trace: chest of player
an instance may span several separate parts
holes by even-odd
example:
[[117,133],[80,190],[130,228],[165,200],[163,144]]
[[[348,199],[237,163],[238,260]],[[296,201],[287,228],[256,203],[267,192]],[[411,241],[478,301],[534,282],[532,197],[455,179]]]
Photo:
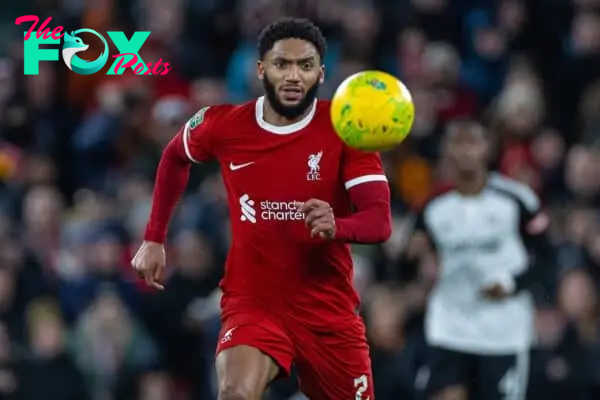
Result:
[[470,198],[457,195],[451,198],[446,199],[436,207],[432,207],[428,216],[428,223],[433,237],[438,250],[447,255],[461,255],[467,257],[474,254],[494,254],[502,250],[503,246],[512,239],[519,236],[520,218],[519,208],[514,203],[505,201],[501,198],[490,195],[483,194],[479,196]]
[[286,135],[278,135],[262,131],[257,131],[246,134],[240,134],[238,138],[227,143],[220,158],[222,173],[228,190],[232,195],[241,196],[246,194],[252,198],[275,201],[303,201],[307,197],[317,197],[325,200],[331,197],[340,181],[340,163],[342,148],[340,144],[329,140],[324,136],[302,131]]

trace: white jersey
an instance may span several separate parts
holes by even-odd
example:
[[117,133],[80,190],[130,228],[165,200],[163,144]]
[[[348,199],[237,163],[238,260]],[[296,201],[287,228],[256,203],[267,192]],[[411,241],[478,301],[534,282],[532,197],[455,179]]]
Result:
[[436,251],[440,268],[438,281],[430,296],[425,324],[426,336],[429,344],[457,351],[486,355],[517,353],[530,348],[534,337],[534,306],[531,294],[524,290],[502,301],[490,301],[482,297],[481,292],[484,287],[509,279],[526,271],[529,266],[529,256],[524,241],[532,224],[540,225],[538,215],[540,206],[537,196],[526,186],[496,174],[491,174],[485,189],[476,196],[464,196],[453,189],[435,197],[428,202],[417,219],[417,228],[426,231]]

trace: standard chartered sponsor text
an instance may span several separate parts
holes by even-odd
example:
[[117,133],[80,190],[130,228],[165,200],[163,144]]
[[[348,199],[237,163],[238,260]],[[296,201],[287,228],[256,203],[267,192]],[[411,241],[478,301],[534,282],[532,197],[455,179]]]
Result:
[[295,201],[283,202],[285,201],[277,201],[265,200],[260,202],[261,215],[261,219],[265,220],[282,221],[299,221],[305,219],[304,213],[297,209]]

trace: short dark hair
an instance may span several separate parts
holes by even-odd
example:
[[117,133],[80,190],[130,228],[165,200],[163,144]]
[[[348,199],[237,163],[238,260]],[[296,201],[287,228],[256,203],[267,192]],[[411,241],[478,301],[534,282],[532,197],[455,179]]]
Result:
[[303,40],[309,42],[315,46],[322,61],[326,52],[326,41],[320,29],[308,19],[300,18],[295,18],[285,17],[277,20],[266,26],[260,33],[258,41],[258,54],[261,61],[267,52],[272,49],[275,43],[280,40],[293,38]]

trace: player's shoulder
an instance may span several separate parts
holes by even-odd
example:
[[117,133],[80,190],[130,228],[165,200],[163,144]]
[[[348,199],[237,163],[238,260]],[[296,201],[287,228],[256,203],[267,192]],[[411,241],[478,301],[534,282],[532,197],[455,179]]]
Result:
[[444,203],[446,199],[450,198],[455,192],[455,186],[451,183],[442,182],[435,185],[424,199],[412,205],[412,211],[417,214],[424,214],[433,208],[439,205]]
[[490,188],[518,203],[528,209],[537,209],[540,205],[540,201],[534,190],[529,186],[521,182],[517,181],[499,173],[490,173],[488,184]]
[[205,121],[210,121],[210,124],[217,124],[225,122],[230,125],[232,120],[251,117],[254,119],[255,101],[249,101],[245,103],[237,105],[225,103],[207,106],[200,108],[189,120],[191,130]]

